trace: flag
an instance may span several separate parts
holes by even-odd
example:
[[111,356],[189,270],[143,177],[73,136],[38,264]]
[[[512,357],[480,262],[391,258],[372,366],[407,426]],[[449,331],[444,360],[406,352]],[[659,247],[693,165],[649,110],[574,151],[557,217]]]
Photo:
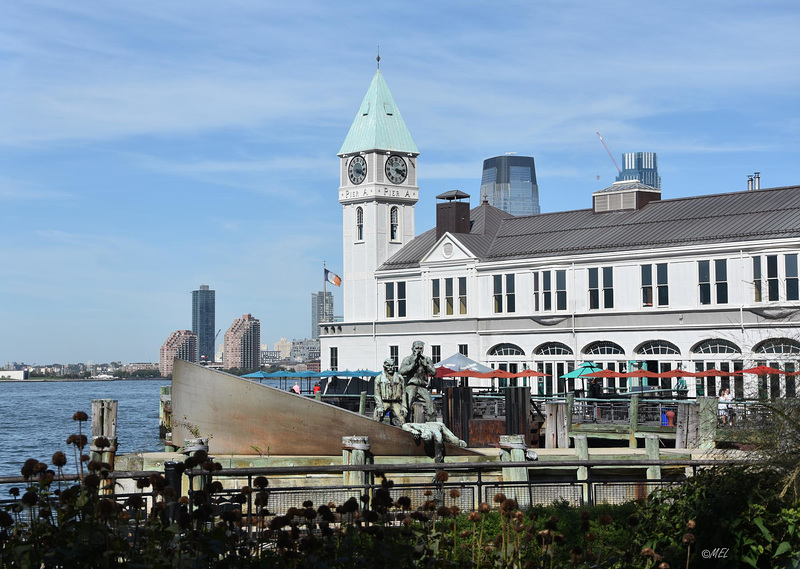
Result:
[[330,283],[338,287],[341,286],[342,278],[337,275],[329,270],[325,269],[325,280]]

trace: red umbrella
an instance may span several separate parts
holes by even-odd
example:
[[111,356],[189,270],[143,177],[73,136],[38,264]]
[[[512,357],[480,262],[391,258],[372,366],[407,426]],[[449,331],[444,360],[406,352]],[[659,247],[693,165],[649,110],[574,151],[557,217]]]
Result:
[[696,377],[714,377],[718,376],[727,377],[736,375],[740,375],[744,372],[740,371],[736,371],[732,372],[720,370],[712,368],[712,369],[692,373],[691,376]]
[[548,374],[530,369],[527,369],[523,371],[513,375],[518,378],[523,377],[541,377],[550,376]]
[[692,377],[697,377],[693,373],[685,370],[679,369],[674,369],[666,372],[660,373],[659,376],[663,378],[671,378]]
[[657,373],[647,370],[637,370],[621,374],[616,377],[629,378],[643,377],[650,378],[658,378],[662,377]]
[[763,375],[784,374],[785,372],[779,369],[773,368],[768,366],[760,365],[755,367],[742,370],[737,373],[749,373],[757,375]]
[[581,377],[588,378],[612,378],[627,377],[624,373],[611,370],[603,370],[584,375]]
[[447,377],[477,377],[484,378],[488,376],[484,373],[467,369],[458,371],[454,371],[449,369],[440,367],[441,368],[437,368],[436,377],[444,378]]
[[518,377],[517,375],[500,369],[497,369],[490,372],[484,373],[478,373],[472,377],[493,378],[505,378],[505,379]]

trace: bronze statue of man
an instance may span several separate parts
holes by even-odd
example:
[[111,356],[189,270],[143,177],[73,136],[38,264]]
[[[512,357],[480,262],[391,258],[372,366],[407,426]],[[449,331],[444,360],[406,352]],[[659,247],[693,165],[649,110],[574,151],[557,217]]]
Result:
[[412,345],[412,354],[404,358],[398,371],[406,379],[405,400],[405,405],[408,414],[406,420],[412,420],[413,404],[417,399],[421,399],[424,404],[425,412],[425,422],[436,421],[435,408],[429,390],[430,380],[435,374],[435,369],[430,358],[423,355],[424,343],[420,341],[414,341]]
[[384,360],[382,373],[375,378],[374,389],[374,398],[375,404],[374,419],[380,422],[384,421],[387,411],[389,411],[391,425],[400,426],[404,424],[407,411],[404,404],[405,383],[402,375],[396,372],[394,368],[394,359],[390,357]]

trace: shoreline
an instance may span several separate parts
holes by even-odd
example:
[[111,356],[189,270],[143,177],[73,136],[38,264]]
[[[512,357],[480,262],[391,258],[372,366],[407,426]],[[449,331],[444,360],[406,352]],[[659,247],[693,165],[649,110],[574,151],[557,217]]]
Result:
[[37,377],[24,380],[0,378],[0,384],[5,383],[32,383],[55,382],[110,382],[119,381],[123,382],[128,381],[137,381],[141,380],[152,381],[170,381],[163,377],[155,378],[71,378],[44,377]]

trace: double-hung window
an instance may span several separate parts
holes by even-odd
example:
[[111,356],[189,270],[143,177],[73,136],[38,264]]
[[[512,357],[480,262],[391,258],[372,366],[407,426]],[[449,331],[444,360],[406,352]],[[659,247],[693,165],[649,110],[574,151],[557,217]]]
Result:
[[386,318],[406,317],[406,282],[387,282],[385,285],[385,314]]
[[604,267],[602,268],[589,268],[588,272],[589,280],[589,309],[600,309],[602,301],[602,308],[614,308],[613,279],[613,267]]
[[493,275],[493,307],[494,313],[511,313],[515,312],[515,274],[507,274],[505,275]]
[[559,270],[544,270],[533,273],[533,308],[534,312],[550,312],[554,310],[562,311],[567,309],[567,288],[566,269]]
[[800,287],[798,281],[798,254],[783,254],[783,263],[781,263],[780,255],[753,256],[753,285],[755,302],[772,301],[793,301],[800,300]]
[[467,290],[466,277],[434,279],[431,282],[432,314],[434,316],[444,315],[467,314]]
[[641,265],[641,277],[642,305],[646,307],[655,306],[668,306],[669,300],[668,264],[664,263],[652,265],[652,264]]
[[713,303],[720,304],[728,304],[727,260],[723,259],[718,259],[713,261],[706,260],[698,261],[698,269],[699,301],[701,305],[709,305]]

